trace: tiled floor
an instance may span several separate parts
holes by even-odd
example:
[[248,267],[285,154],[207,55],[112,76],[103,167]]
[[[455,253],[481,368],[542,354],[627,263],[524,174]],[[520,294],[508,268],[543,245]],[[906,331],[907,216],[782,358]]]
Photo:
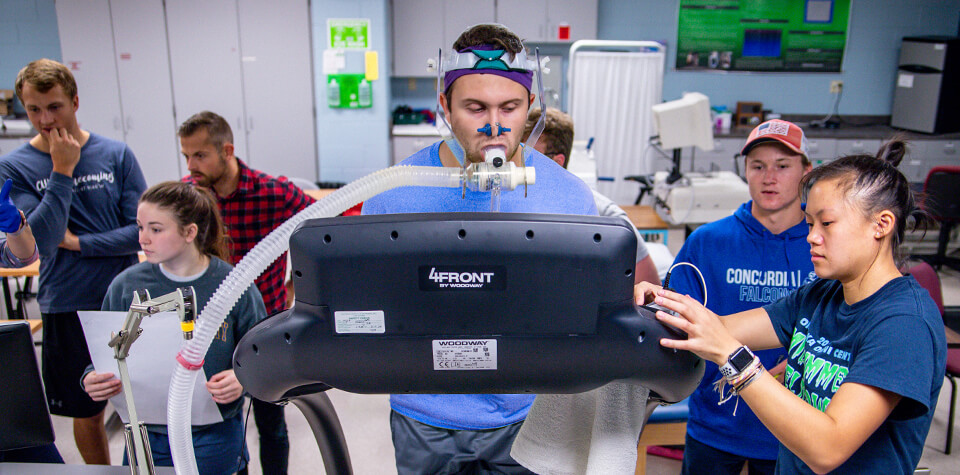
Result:
[[[386,395],[359,395],[333,390],[328,393],[338,411],[343,427],[356,474],[396,474],[388,423],[389,406]],[[949,384],[945,384],[921,460],[920,466],[930,468],[932,474],[951,474],[960,472],[960,443],[954,442],[953,455],[948,456],[943,453],[949,396]],[[322,461],[308,424],[296,408],[289,405],[286,410],[291,437],[291,474],[310,474],[321,473]],[[54,423],[58,437],[57,444],[68,463],[80,463],[80,459],[73,442],[70,420],[55,416]],[[945,269],[941,274],[946,305],[960,305],[960,273]],[[679,474],[679,461],[652,456],[648,458],[648,473],[659,474]],[[261,474],[258,460],[256,434],[252,424],[247,437],[252,458],[250,474]],[[114,464],[120,463],[123,449],[123,437],[118,431],[111,438],[111,454]],[[960,424],[955,423],[955,432],[960,439]],[[35,306],[31,311],[36,312]]]

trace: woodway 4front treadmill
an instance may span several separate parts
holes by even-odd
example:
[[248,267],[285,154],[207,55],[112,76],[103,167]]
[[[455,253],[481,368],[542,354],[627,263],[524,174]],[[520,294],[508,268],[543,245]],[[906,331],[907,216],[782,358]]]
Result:
[[349,457],[335,411],[322,391],[331,387],[358,393],[574,393],[588,391],[615,380],[632,380],[650,388],[652,401],[678,402],[693,392],[703,375],[703,361],[691,353],[661,347],[660,338],[684,338],[683,334],[656,321],[653,309],[633,304],[636,235],[621,218],[507,213],[444,213],[387,215],[316,219],[304,222],[292,235],[290,243],[296,298],[294,308],[262,321],[241,339],[234,356],[235,374],[248,392],[265,401],[292,401],[304,411],[316,434],[329,473],[350,472]]

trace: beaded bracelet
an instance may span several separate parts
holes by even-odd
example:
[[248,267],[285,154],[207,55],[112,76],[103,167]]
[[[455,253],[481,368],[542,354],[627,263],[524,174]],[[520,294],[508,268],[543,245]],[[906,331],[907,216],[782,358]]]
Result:
[[[739,402],[739,393],[755,380],[759,374],[763,372],[764,369],[758,357],[755,356],[753,361],[742,371],[730,378],[726,378],[722,377],[714,383],[714,387],[720,394],[722,398],[718,401],[718,405],[723,404],[735,396],[737,396],[737,401],[734,408],[733,414],[735,417]],[[727,385],[731,386],[728,394],[724,397],[724,389]]]
[[742,382],[732,390],[732,391],[738,395],[758,377],[764,370],[763,366],[759,365],[755,371],[751,374],[749,378]]

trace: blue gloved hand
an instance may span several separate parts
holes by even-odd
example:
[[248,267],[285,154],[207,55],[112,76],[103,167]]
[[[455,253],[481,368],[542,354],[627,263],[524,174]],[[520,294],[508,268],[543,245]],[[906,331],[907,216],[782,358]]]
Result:
[[20,229],[21,221],[21,216],[19,211],[9,196],[10,190],[12,186],[12,179],[7,179],[0,190],[0,231],[7,233],[12,233],[16,232]]

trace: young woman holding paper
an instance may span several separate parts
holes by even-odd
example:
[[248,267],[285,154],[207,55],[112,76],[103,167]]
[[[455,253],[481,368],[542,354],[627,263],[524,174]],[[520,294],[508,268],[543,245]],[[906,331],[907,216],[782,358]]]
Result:
[[[109,288],[101,309],[112,311],[128,311],[136,289],[147,289],[152,297],[164,295],[182,287],[193,286],[196,296],[198,310],[203,308],[231,269],[224,228],[214,197],[205,190],[181,182],[164,182],[146,190],[140,199],[137,214],[139,240],[147,260],[131,267],[115,277]],[[230,474],[242,469],[249,457],[243,444],[243,429],[241,415],[243,389],[232,370],[232,355],[237,343],[254,324],[265,317],[266,312],[259,290],[252,284],[231,311],[213,342],[205,358],[203,368],[207,379],[206,386],[220,410],[224,422],[205,426],[193,426],[193,443],[200,474]],[[114,374],[91,371],[83,377],[84,388],[93,400],[102,400],[121,393],[121,384]],[[147,425],[155,466],[172,466],[172,460],[165,426]]]

